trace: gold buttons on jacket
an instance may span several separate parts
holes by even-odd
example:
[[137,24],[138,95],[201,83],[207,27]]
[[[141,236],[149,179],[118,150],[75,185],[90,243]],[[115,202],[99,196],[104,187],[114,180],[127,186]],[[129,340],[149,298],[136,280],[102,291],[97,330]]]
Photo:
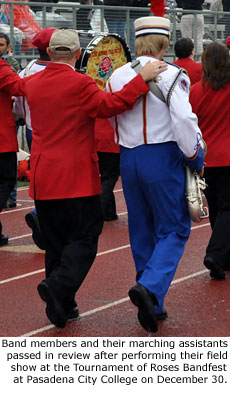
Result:
[[143,96],[145,94],[142,92],[135,97],[136,100]]

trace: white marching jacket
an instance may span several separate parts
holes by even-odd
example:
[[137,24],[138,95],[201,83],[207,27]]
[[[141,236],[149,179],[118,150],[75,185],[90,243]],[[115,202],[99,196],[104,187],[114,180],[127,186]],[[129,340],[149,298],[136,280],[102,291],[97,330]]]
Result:
[[[185,72],[176,65],[168,64],[168,70],[160,74],[157,78],[157,83],[164,96],[166,103],[163,102],[150,92],[136,103],[133,109],[111,119],[109,119],[115,131],[115,141],[119,144],[127,148],[131,148],[145,144],[152,144],[175,141],[185,156],[190,159],[196,157],[198,150],[198,145],[202,134],[198,126],[198,121],[197,117],[193,112],[189,102],[190,82],[189,78]],[[110,78],[106,86],[107,91],[118,91],[129,81],[135,77],[136,73],[131,67],[131,63],[128,63],[115,71]],[[150,56],[142,56],[137,58],[141,63],[142,67],[147,61],[157,61],[157,59]]]
[[[14,106],[14,111],[18,117],[20,117],[24,119],[27,127],[31,130],[32,130],[31,123],[31,119],[30,112],[27,100],[25,97],[15,97]],[[34,60],[33,60],[18,74],[22,78],[26,77],[44,70],[47,65],[48,61]]]

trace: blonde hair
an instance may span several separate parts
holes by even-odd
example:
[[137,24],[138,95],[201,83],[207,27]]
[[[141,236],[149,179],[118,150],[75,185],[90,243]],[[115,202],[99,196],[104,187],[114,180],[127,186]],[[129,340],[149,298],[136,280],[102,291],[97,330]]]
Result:
[[151,54],[155,56],[157,56],[160,52],[163,49],[167,50],[169,46],[169,39],[167,36],[160,34],[148,34],[150,35],[141,36],[137,38],[136,37],[135,46],[135,54],[137,57],[143,55],[147,54]]

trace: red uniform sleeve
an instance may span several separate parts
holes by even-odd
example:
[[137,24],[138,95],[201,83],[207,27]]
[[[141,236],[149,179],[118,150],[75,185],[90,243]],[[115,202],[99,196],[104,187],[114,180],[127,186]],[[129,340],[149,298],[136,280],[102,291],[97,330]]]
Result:
[[121,113],[132,108],[135,104],[139,98],[143,97],[149,90],[149,86],[143,79],[141,75],[137,75],[137,76],[124,86],[122,90],[115,92],[111,93],[105,92],[99,89],[94,81],[90,77],[86,76],[82,79],[80,97],[80,101],[82,106],[87,113],[93,118],[99,117],[100,118],[109,118]]
[[7,91],[10,95],[19,96],[23,95],[24,92],[23,89],[24,86],[23,79],[21,79],[19,75],[12,70],[8,63],[3,60],[0,60],[0,89],[3,89]]

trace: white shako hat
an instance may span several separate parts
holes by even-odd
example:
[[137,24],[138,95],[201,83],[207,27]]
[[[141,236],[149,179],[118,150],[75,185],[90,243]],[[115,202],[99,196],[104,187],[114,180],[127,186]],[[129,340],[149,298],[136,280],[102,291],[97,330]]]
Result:
[[170,22],[168,18],[161,17],[149,16],[150,17],[145,17],[139,18],[134,21],[135,30],[135,34],[136,38],[142,36],[152,34],[159,34],[164,35],[168,37],[170,37]]

